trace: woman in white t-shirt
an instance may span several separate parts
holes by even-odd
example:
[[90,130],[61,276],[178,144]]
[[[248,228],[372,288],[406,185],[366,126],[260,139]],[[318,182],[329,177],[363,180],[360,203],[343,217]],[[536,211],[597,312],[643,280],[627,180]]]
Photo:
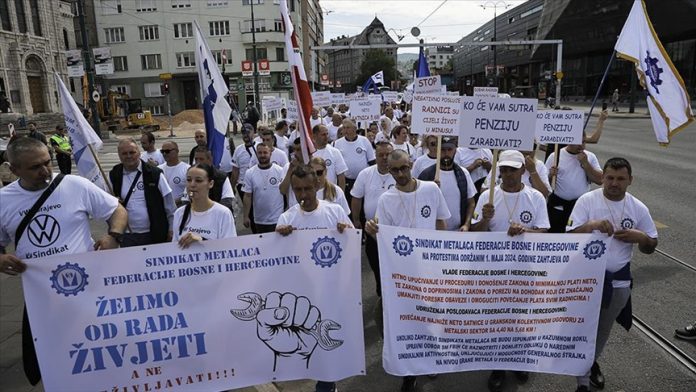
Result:
[[187,185],[186,189],[191,203],[177,209],[174,214],[173,223],[173,242],[177,242],[181,248],[188,248],[192,243],[200,241],[236,237],[236,230],[234,218],[230,210],[226,207],[214,201],[209,198],[209,191],[214,185],[214,172],[212,166],[205,164],[197,164],[188,169],[186,176]]
[[400,125],[393,128],[392,133],[392,138],[393,140],[392,145],[395,150],[402,150],[406,152],[409,156],[411,162],[414,162],[416,158],[416,147],[415,147],[409,143],[409,136],[408,127]]
[[341,206],[346,213],[347,216],[351,213],[344,193],[341,188],[330,182],[327,178],[327,167],[324,159],[320,157],[315,157],[311,159],[310,164],[317,174],[318,189],[317,194],[318,199],[337,204]]
[[380,132],[376,134],[375,138],[374,143],[379,143],[377,142],[385,141],[390,142],[392,133],[393,125],[392,121],[387,117],[382,117],[379,122]]

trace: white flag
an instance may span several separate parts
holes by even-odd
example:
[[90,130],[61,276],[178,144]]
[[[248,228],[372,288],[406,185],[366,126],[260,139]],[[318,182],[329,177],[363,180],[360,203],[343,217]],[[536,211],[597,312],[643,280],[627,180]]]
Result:
[[198,23],[194,20],[196,43],[195,59],[198,71],[199,82],[201,89],[201,102],[203,102],[203,111],[207,137],[208,149],[212,152],[214,167],[226,170],[231,170],[231,154],[226,135],[231,112],[231,108],[226,99],[229,90],[219,69],[216,61],[209,48]]
[[384,85],[384,76],[383,71],[380,71],[370,77],[375,84],[379,84]]
[[77,169],[80,175],[86,178],[105,191],[110,192],[102,175],[98,163],[93,154],[89,150],[90,145],[94,152],[100,150],[102,146],[102,142],[80,110],[59,75],[56,72],[54,75],[62,106],[65,118],[66,127],[68,131],[73,155]]
[[649,96],[647,101],[654,129],[658,142],[665,145],[669,144],[671,137],[694,121],[693,113],[690,104],[690,99],[685,87],[683,80],[669,58],[656,33],[648,17],[643,0],[635,0],[627,20],[615,46],[618,57],[634,62],[640,83],[647,91]]

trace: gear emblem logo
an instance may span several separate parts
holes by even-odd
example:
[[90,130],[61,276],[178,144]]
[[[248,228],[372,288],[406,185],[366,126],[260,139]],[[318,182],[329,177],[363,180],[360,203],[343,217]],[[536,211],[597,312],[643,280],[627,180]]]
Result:
[[411,254],[413,250],[414,246],[412,241],[409,237],[402,235],[398,235],[393,241],[393,248],[395,252],[401,256],[407,256]]
[[599,240],[595,240],[587,243],[583,251],[585,257],[590,260],[594,260],[600,258],[606,251],[606,245],[603,241]]
[[67,297],[71,295],[76,295],[84,289],[88,283],[89,274],[86,274],[85,269],[76,264],[72,264],[68,262],[65,264],[59,264],[57,268],[52,271],[50,279],[52,288],[54,288],[58,294],[62,294]]
[[663,82],[660,78],[660,74],[664,72],[663,69],[658,66],[659,60],[657,57],[650,57],[650,51],[646,51],[646,56],[644,60],[646,70],[645,73],[650,79],[650,84],[654,89],[657,94],[660,94],[658,86],[660,86]]
[[327,236],[319,239],[313,243],[311,251],[311,258],[315,263],[317,265],[323,267],[330,267],[338,262],[341,256],[342,249],[339,242],[332,238]]

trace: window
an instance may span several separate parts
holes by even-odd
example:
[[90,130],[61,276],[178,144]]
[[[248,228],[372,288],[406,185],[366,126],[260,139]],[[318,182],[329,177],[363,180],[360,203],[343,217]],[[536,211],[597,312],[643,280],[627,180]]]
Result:
[[543,9],[543,5],[544,4],[540,5],[527,11],[520,14],[520,18],[524,18],[525,17],[533,14],[542,10]]
[[152,115],[162,115],[164,114],[163,105],[151,105],[149,108],[150,111]]
[[159,30],[157,25],[149,25],[145,26],[139,26],[139,33],[141,41],[148,41],[159,40]]
[[42,36],[41,21],[39,14],[39,9],[38,0],[30,0],[31,18],[32,16],[33,31],[34,35],[38,36]]
[[115,91],[121,94],[126,94],[130,95],[130,86],[126,84],[122,85],[112,85],[110,88],[110,90]]
[[9,7],[7,3],[8,0],[0,0],[0,14],[1,26],[2,30],[8,31],[12,31],[11,20],[10,22],[9,11]]
[[174,24],[174,38],[188,38],[193,37],[193,34],[192,23],[176,23],[178,24]]
[[[262,19],[254,19],[254,26],[253,26],[256,32],[265,32],[266,30],[266,20]],[[252,20],[245,20],[243,24],[244,33],[250,33],[252,30]]]
[[225,49],[221,50],[213,50],[211,51],[218,65],[222,65],[223,63],[223,50],[226,59],[225,64],[232,64],[232,58],[231,49]]
[[229,21],[228,20],[224,21],[213,21],[209,22],[209,28],[211,37],[217,36],[230,35]]
[[178,52],[180,53],[176,53],[177,65],[177,67],[181,68],[186,67],[191,67],[195,66],[195,56],[194,52]]
[[251,5],[249,4],[253,1],[254,6],[255,5],[259,4],[263,4],[265,0],[242,0],[242,4],[245,5]]
[[229,5],[229,1],[227,0],[208,0],[207,3],[207,7],[226,7]]
[[[267,49],[265,48],[257,48],[257,53],[256,51],[257,56],[257,60],[262,59],[267,59]],[[246,60],[250,60],[253,61],[253,49],[246,49]]]
[[157,10],[156,4],[155,0],[136,0],[136,11],[139,12],[152,12]]
[[191,8],[191,0],[172,0],[172,8]]
[[161,69],[162,65],[161,62],[161,54],[147,54],[145,55],[141,55],[141,65],[143,70],[157,69]]
[[121,0],[101,0],[102,15],[109,15],[118,14],[122,12]]
[[125,42],[125,35],[123,27],[117,27],[113,28],[108,28],[104,29],[106,38],[105,41],[107,43],[120,43]]
[[144,96],[147,97],[161,97],[163,96],[161,90],[161,85],[158,81],[154,83],[145,83],[144,86]]
[[24,4],[24,0],[15,0],[15,7],[19,33],[27,33],[27,26],[25,12]]
[[111,59],[113,59],[114,66],[114,70],[115,72],[119,72],[128,71],[128,67],[127,56],[115,56]]
[[63,38],[65,51],[70,49],[69,44],[69,35],[67,30],[65,29],[63,29]]
[[282,19],[275,19],[274,22],[274,31],[278,32],[282,32],[284,31],[283,27],[283,23]]
[[508,19],[508,24],[510,24],[514,22],[515,21],[515,17],[513,16],[509,18]]
[[276,50],[276,61],[285,61],[285,48],[281,47],[277,47]]

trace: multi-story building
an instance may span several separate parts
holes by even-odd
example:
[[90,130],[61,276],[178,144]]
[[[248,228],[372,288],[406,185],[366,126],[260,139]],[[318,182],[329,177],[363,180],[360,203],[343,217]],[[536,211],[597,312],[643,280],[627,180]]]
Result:
[[[500,41],[556,39],[563,40],[562,77],[562,97],[581,99],[594,96],[613,51],[614,47],[634,0],[617,0],[609,2],[601,0],[530,0],[497,16],[495,23],[492,19],[459,41],[453,58],[456,83],[459,90],[470,94],[474,86],[499,85],[501,91],[543,97],[555,91],[553,76],[557,62],[555,45],[510,45],[498,46],[496,60],[498,71],[494,73],[492,46],[467,46],[469,42],[492,41],[494,36]],[[693,22],[696,18],[696,0],[645,0],[646,7],[654,28],[676,67],[680,73],[691,96],[696,95],[696,33]],[[605,95],[617,88],[625,98],[630,91],[639,91],[630,62],[616,60],[612,65],[604,89]],[[636,98],[642,98],[642,94],[636,94]]]
[[428,63],[429,68],[431,71],[436,70],[444,70],[448,65],[449,61],[452,57],[455,49],[451,46],[438,46],[436,47],[430,47],[426,48],[426,52]]
[[[247,101],[253,101],[254,78],[241,76],[242,61],[253,60],[253,40],[255,35],[257,60],[266,59],[270,64],[270,76],[259,76],[259,95],[287,96],[291,87],[285,46],[283,25],[278,0],[94,0],[99,47],[110,47],[114,63],[114,74],[100,78],[102,88],[125,93],[132,97],[141,98],[143,109],[149,109],[154,114],[165,114],[167,109],[167,100],[160,87],[163,82],[160,78],[160,74],[171,74],[173,78],[168,81],[172,113],[187,109],[200,108],[200,92],[194,53],[195,49],[194,20],[198,23],[221,69],[229,79],[230,90],[236,102],[243,107]],[[300,15],[301,0],[287,0],[294,26],[302,26]],[[256,34],[252,34],[252,5],[254,13],[253,26]],[[302,34],[298,34],[298,40],[302,41]]]
[[[336,89],[336,91],[350,91],[354,92],[356,84],[362,84],[362,81],[355,81],[360,74],[360,68],[365,58],[368,51],[367,49],[338,49],[327,51],[328,62],[326,68],[331,80],[342,87]],[[373,21],[359,34],[354,36],[342,36],[335,39],[331,39],[328,45],[336,46],[353,45],[386,44],[390,44],[395,45],[396,43],[388,34],[387,30],[381,21],[376,16]],[[387,49],[378,49],[385,52],[389,56],[393,57],[395,66],[397,63],[397,48],[389,48]]]
[[302,23],[301,27],[302,41],[302,53],[305,70],[309,82],[313,84],[315,89],[319,87],[321,75],[324,71],[326,63],[326,53],[322,51],[312,51],[310,47],[320,45],[324,42],[323,29],[323,13],[318,0],[302,0]]
[[[20,0],[0,0],[0,94],[9,97],[13,112],[27,114],[59,112],[60,108],[53,74],[54,70],[67,82],[67,69],[64,51],[76,48],[73,21],[73,14],[70,1]],[[79,83],[66,83],[76,97],[79,96]]]

